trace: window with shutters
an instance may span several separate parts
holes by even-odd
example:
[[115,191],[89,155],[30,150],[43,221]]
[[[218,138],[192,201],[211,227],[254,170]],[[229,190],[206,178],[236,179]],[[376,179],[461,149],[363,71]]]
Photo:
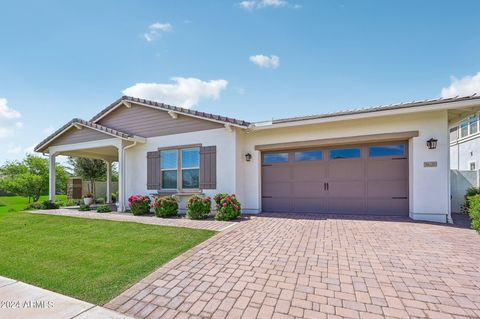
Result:
[[191,147],[189,148],[185,148],[165,149],[160,151],[161,179],[161,190],[177,190],[187,189],[185,190],[199,189],[200,185],[200,147]]
[[199,189],[200,165],[200,148],[189,148],[187,149],[181,149],[181,169],[182,189]]
[[177,189],[178,162],[178,150],[164,150],[160,152],[161,156],[161,161],[160,159],[161,167],[162,189]]

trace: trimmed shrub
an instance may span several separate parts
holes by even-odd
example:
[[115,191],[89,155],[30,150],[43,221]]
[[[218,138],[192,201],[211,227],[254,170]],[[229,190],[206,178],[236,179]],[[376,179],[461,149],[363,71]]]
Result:
[[475,230],[480,233],[480,195],[476,195],[469,197],[469,202],[470,206],[468,211],[471,221],[471,228]]
[[472,186],[466,190],[466,193],[464,197],[465,199],[465,203],[461,208],[461,212],[467,214],[469,213],[470,199],[470,197],[480,194],[480,188],[479,188]]
[[107,213],[112,211],[109,205],[101,205],[97,207],[97,212],[100,213]]
[[38,210],[43,209],[43,205],[39,203],[32,203],[28,205],[25,209],[26,210]]
[[86,205],[82,203],[81,205],[80,203],[79,211],[90,211],[91,209],[89,205]]
[[47,210],[56,209],[57,209],[61,206],[59,205],[53,201],[49,200],[46,200],[42,203],[43,209]]
[[133,215],[144,215],[149,213],[150,211],[150,205],[151,201],[149,197],[147,196],[137,195],[133,195],[128,198],[128,201],[130,209]]
[[234,194],[228,195],[230,194],[222,193],[220,194],[216,194],[214,198],[216,203],[217,212],[215,216],[215,220],[221,220],[226,221],[235,219],[240,216],[241,209],[241,205]]
[[155,215],[158,217],[164,217],[162,218],[176,216],[178,215],[178,203],[175,197],[173,196],[167,196],[163,197],[156,197],[151,207],[155,210]]
[[187,203],[187,216],[191,219],[203,219],[207,218],[211,210],[211,198],[209,197],[203,198],[197,195],[191,196]]
[[96,198],[95,201],[96,204],[101,205],[105,204],[106,200],[103,198]]
[[70,206],[78,206],[82,203],[81,202],[80,200],[70,199],[65,203],[65,206],[69,207]]

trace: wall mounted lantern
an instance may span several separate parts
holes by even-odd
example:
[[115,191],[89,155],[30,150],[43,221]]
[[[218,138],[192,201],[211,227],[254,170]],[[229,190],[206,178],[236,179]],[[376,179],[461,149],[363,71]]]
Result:
[[437,144],[438,140],[434,138],[430,138],[427,142],[426,141],[428,149],[435,149],[437,148]]
[[253,156],[249,153],[245,154],[245,160],[248,162],[250,162],[252,157]]

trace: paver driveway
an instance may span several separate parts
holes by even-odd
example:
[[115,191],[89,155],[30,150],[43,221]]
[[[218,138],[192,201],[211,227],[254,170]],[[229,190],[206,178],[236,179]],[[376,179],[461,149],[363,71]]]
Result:
[[268,215],[264,214],[230,228],[200,245],[161,268],[110,302],[107,307],[139,318],[185,318],[190,316],[220,318],[303,318],[409,318],[465,318],[480,317],[480,236],[471,230],[449,226],[390,219],[379,220],[335,218],[311,215]]

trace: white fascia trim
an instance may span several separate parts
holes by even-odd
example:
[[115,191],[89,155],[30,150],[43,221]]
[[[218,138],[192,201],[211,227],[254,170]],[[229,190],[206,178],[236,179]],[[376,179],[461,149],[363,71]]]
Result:
[[437,111],[467,107],[480,106],[480,101],[476,100],[472,101],[463,101],[443,103],[413,107],[409,107],[387,110],[380,110],[368,112],[353,114],[339,115],[328,117],[313,119],[308,119],[274,124],[273,121],[256,123],[253,124],[248,128],[252,131],[298,126],[344,121],[350,120],[370,118],[380,117],[394,115],[400,115],[412,113]]
[[60,145],[49,147],[46,153],[50,153],[51,152],[55,154],[60,152],[73,151],[88,149],[103,147],[109,146],[113,146],[118,148],[122,148],[122,140],[115,138],[105,139],[86,142],[70,144]]
[[[155,110],[167,112],[168,113],[173,112],[173,113],[187,116],[204,120],[214,122],[221,124],[229,124],[229,125],[244,129],[247,129],[247,127],[233,123],[228,123],[224,121],[198,116],[184,112],[172,110],[164,109],[160,107],[154,106],[147,104],[139,102],[129,101],[131,103],[140,105],[151,108]],[[118,105],[113,106],[110,110],[101,115],[100,117],[93,121],[93,123],[96,123],[108,114],[117,108],[118,106],[123,105],[123,101],[122,101],[117,104]]]
[[118,136],[112,133],[107,132],[96,128],[91,127],[81,123],[73,123],[67,127],[63,130],[57,134],[51,139],[47,141],[38,147],[38,149],[41,149],[47,145],[51,143],[68,130],[73,127],[77,128],[77,126],[81,126],[90,129],[109,135],[116,138],[124,140],[137,142],[141,143],[145,143],[147,138],[136,136],[126,138]]

